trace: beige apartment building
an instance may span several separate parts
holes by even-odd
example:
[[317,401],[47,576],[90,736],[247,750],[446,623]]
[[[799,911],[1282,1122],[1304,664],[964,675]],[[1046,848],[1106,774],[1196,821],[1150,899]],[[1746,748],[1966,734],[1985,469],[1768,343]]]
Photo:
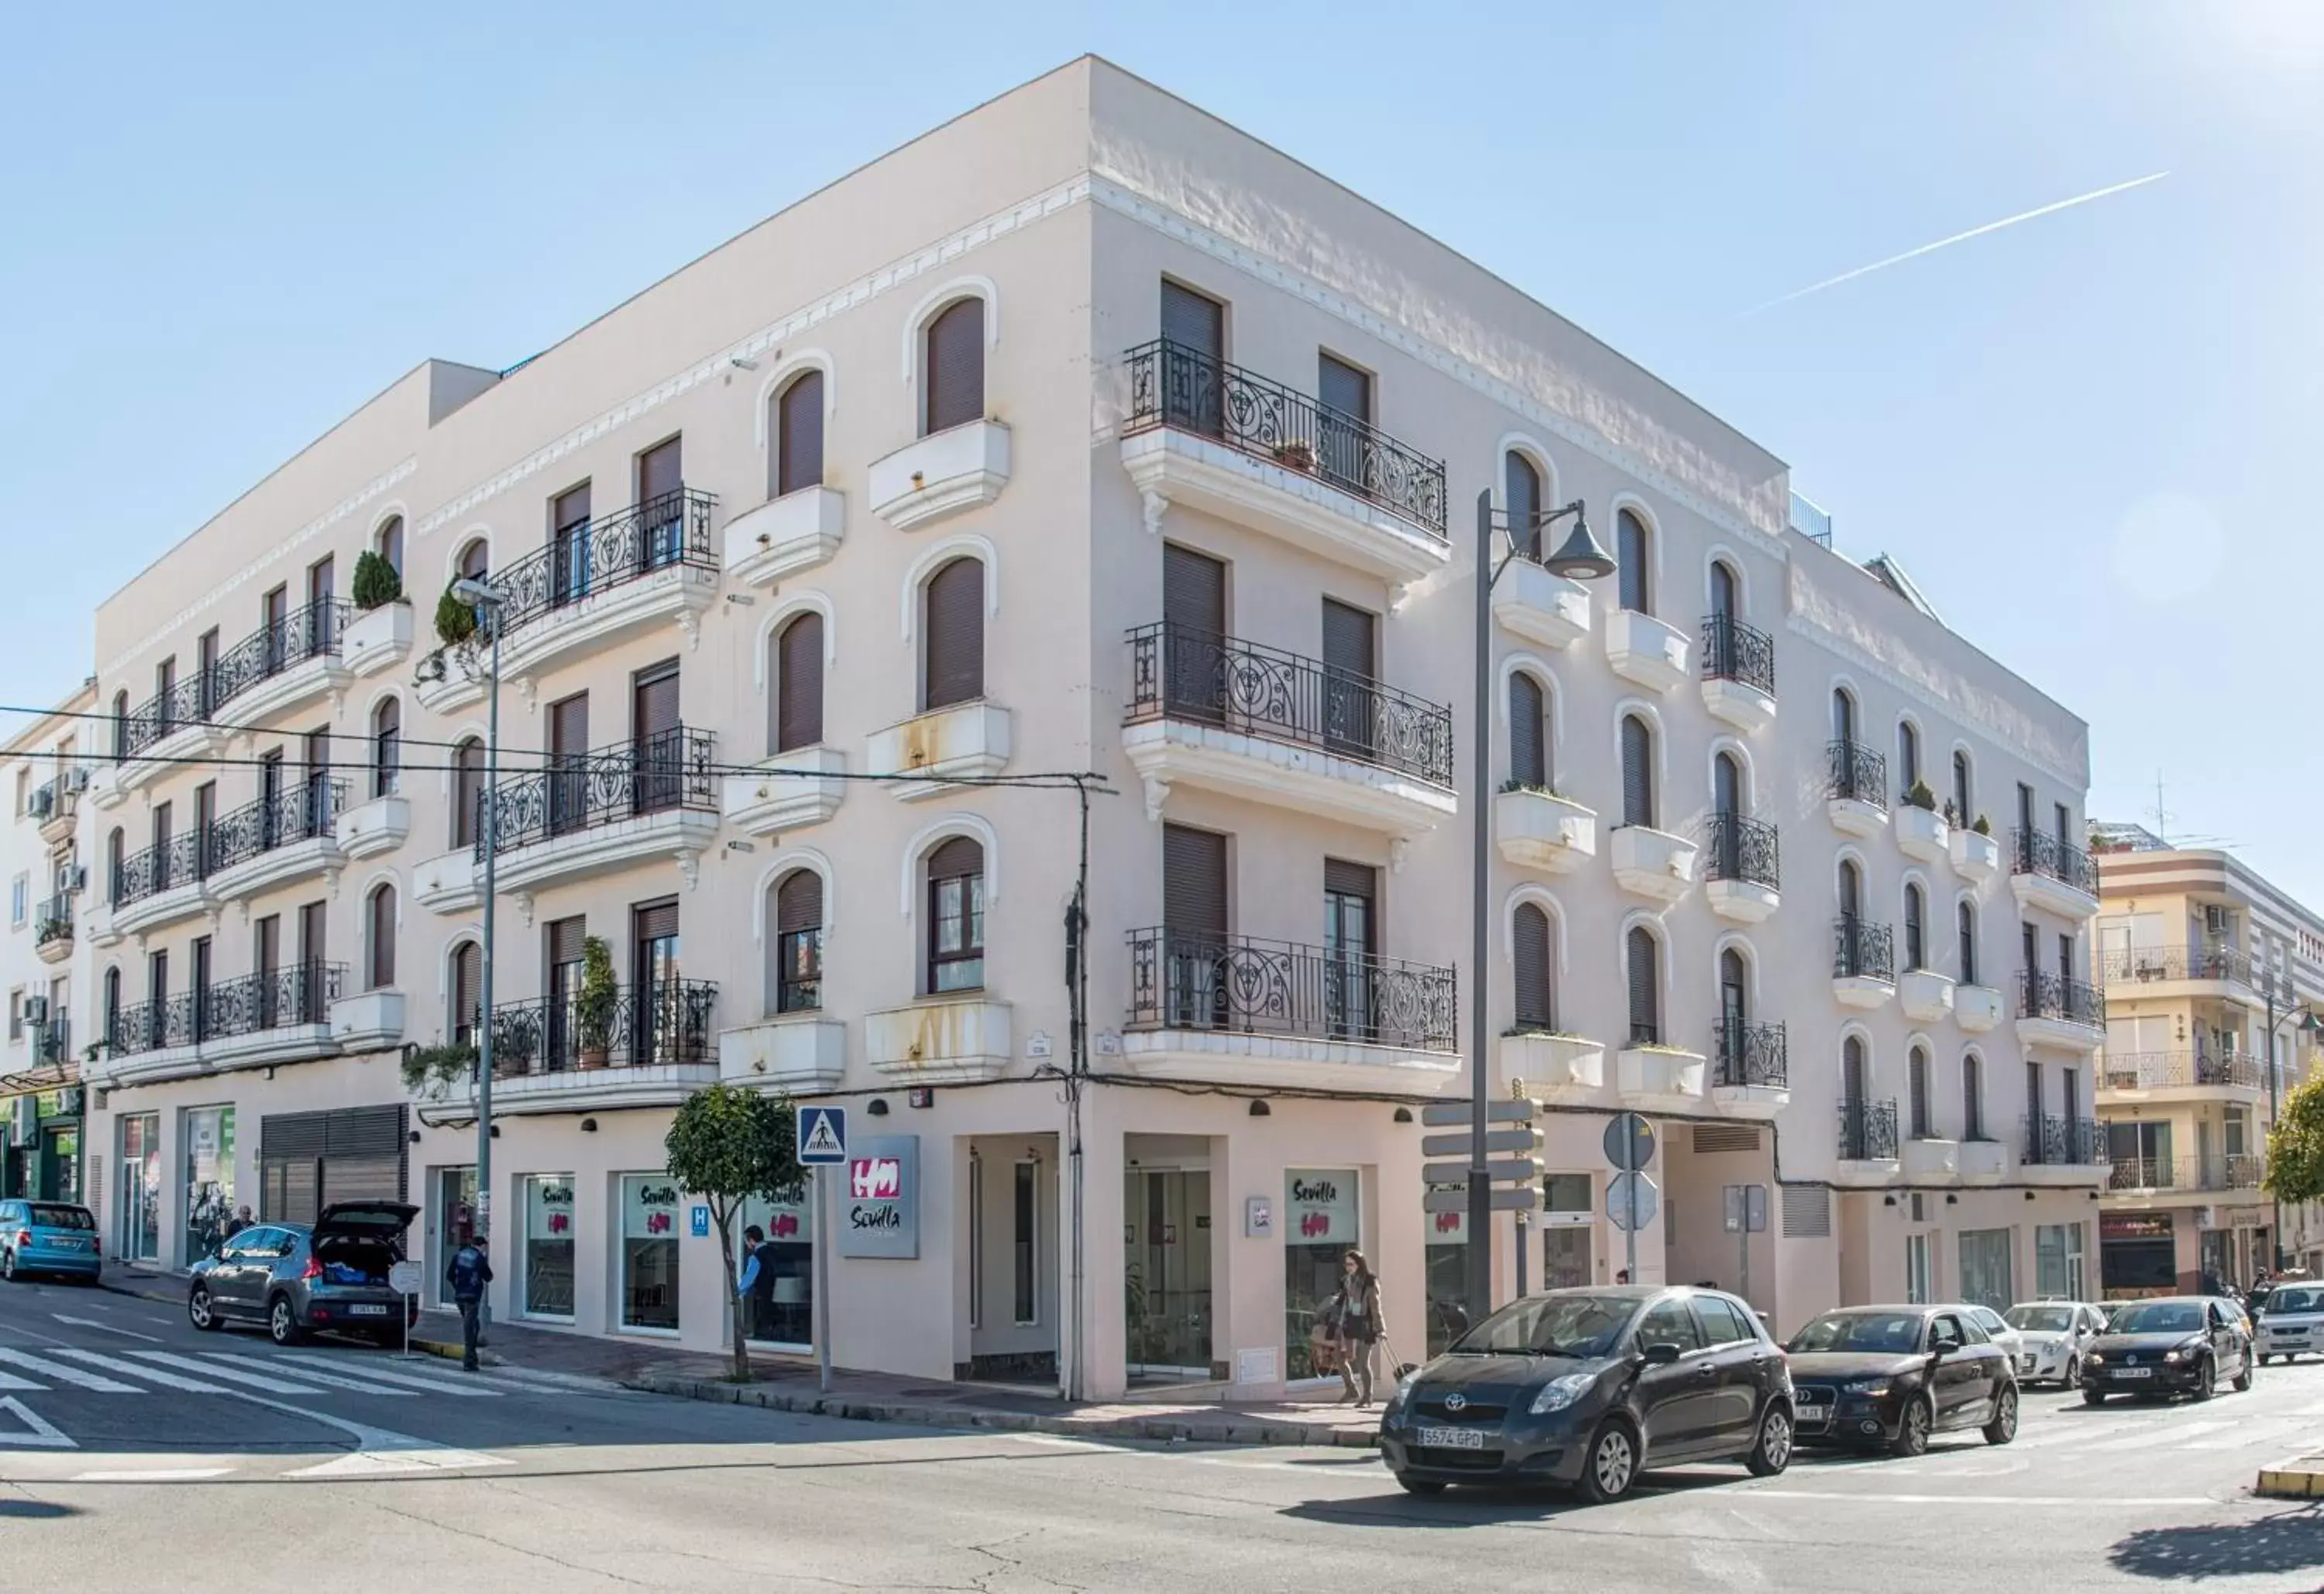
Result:
[[[849,1106],[861,1156],[826,1234],[803,1199],[763,1213],[782,1259],[760,1331],[780,1349],[809,1345],[814,1247],[831,1239],[835,1357],[926,1377],[1062,1379],[1094,1395],[1176,1382],[1268,1394],[1307,1377],[1306,1326],[1351,1245],[1379,1268],[1391,1341],[1407,1358],[1444,1333],[1471,1234],[1424,1207],[1423,1107],[1466,1092],[1472,827],[1487,827],[1491,1089],[1541,1103],[1544,1209],[1492,1234],[1498,1288],[1611,1279],[1626,1251],[1605,1215],[1604,1121],[1625,1106],[1658,1119],[1660,1211],[1638,1238],[1641,1275],[1740,1287],[1784,1329],[1839,1301],[2084,1293],[2107,1174],[2090,1117],[2104,1013],[2089,981],[2084,724],[1946,628],[1888,563],[1853,564],[1795,526],[1784,464],[1535,301],[1308,168],[1101,60],[1078,60],[802,199],[509,373],[424,364],[283,465],[102,608],[96,689],[109,724],[81,836],[103,879],[82,900],[97,1026],[87,1178],[117,1247],[181,1267],[234,1205],[293,1222],[332,1199],[401,1193],[420,1209],[433,1283],[446,1240],[488,1202],[504,1317],[714,1348],[726,1331],[720,1259],[661,1163],[673,1106],[719,1078]],[[456,1070],[407,1085],[401,1053],[479,1034],[484,814],[497,883],[493,1180],[475,1189],[474,1081]],[[1097,774],[1088,820],[1087,1040],[1078,1180],[1064,1083],[1075,1055],[1064,930],[1080,872],[1075,793],[1025,777]],[[1522,545],[1491,594],[1489,790],[1471,776],[1479,498]],[[484,769],[491,650],[436,634],[438,594],[465,574],[497,593],[501,772]],[[1585,586],[1539,564],[1535,517],[1579,498],[1620,571]],[[412,601],[355,608],[350,573],[367,549],[392,561]]]
[[2324,1003],[2324,922],[2223,850],[2171,845],[2139,825],[2098,826],[2101,908],[2096,935],[2108,1027],[2096,1097],[2112,1158],[2100,1239],[2103,1285],[2110,1296],[2230,1285],[2247,1288],[2258,1269],[2304,1258],[2317,1247],[2306,1210],[2279,1209],[2262,1188],[2267,1139],[2282,1095],[2307,1078],[2316,1058],[2316,1012]]
[[6,990],[6,1033],[0,1061],[0,1197],[71,1199],[78,1195],[81,1162],[81,1096],[78,1073],[88,1030],[75,1024],[75,965],[80,954],[76,907],[86,898],[84,865],[77,848],[78,816],[90,777],[88,712],[97,701],[93,684],[25,725],[0,751],[0,786],[12,800],[11,818],[0,847],[9,898],[5,941],[0,944],[0,989]]

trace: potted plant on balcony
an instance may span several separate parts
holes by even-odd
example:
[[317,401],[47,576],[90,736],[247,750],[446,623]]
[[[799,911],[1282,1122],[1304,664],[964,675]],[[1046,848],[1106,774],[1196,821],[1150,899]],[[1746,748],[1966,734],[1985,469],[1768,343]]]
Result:
[[1306,474],[1314,474],[1318,456],[1313,444],[1305,440],[1287,440],[1275,445],[1271,452],[1275,462],[1285,468]]
[[435,628],[439,640],[447,647],[456,646],[468,640],[475,635],[477,626],[475,610],[447,587],[439,598],[435,615]]
[[579,1066],[586,1071],[606,1067],[618,1002],[618,989],[608,944],[603,937],[588,936],[583,942],[584,958],[580,986],[574,1002]]
[[1993,831],[1988,817],[1983,814],[1979,814],[1971,827],[1976,834],[1981,836],[1990,836]]
[[358,557],[352,580],[352,598],[356,610],[366,613],[403,599],[401,577],[388,560],[375,550],[366,550]]
[[1923,779],[1916,779],[1904,795],[1904,802],[1910,806],[1930,812],[1935,812],[1938,805],[1933,792]]
[[429,1096],[440,1098],[452,1084],[476,1066],[477,1052],[473,1046],[447,1044],[430,1046],[415,1046],[405,1052],[401,1063],[401,1074],[407,1090],[416,1093],[425,1089]]

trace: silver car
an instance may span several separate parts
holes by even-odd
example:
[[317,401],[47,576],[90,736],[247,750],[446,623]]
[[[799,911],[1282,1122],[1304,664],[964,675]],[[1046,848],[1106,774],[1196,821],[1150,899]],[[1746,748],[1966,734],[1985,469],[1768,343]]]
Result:
[[2324,1285],[2309,1282],[2288,1282],[2276,1285],[2259,1309],[2255,1340],[2262,1366],[2279,1355],[2290,1363],[2303,1354],[2324,1355]]
[[2019,1377],[2023,1383],[2054,1383],[2070,1389],[2080,1383],[2083,1357],[2091,1342],[2105,1331],[2106,1313],[2095,1305],[2077,1302],[2046,1301],[2015,1304],[2004,1316],[2019,1338]]
[[416,1317],[417,1301],[393,1290],[391,1268],[404,1258],[402,1237],[418,1209],[401,1202],[355,1201],[324,1206],[314,1224],[264,1223],[239,1231],[191,1269],[187,1313],[195,1329],[214,1332],[235,1322],[263,1324],[276,1344],[290,1345],[312,1331],[346,1333],[387,1341],[399,1338]]

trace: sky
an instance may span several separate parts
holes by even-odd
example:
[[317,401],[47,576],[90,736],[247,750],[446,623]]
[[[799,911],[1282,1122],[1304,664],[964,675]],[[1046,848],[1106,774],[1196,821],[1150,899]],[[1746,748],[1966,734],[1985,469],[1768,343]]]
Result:
[[[1939,6],[1482,0],[1466,6],[1086,5],[473,5],[179,6],[42,6],[14,16],[0,72],[0,557],[19,578],[0,640],[0,704],[54,702],[91,668],[93,608],[169,547],[425,356],[509,366],[766,216],[932,125],[1091,50],[1262,137],[1434,235],[1627,354],[1791,464],[1794,486],[1832,512],[1843,552],[1895,556],[1950,625],[2091,723],[2091,815],[2153,824],[2159,778],[2172,836],[2218,842],[2324,912],[2324,860],[2303,806],[2324,769],[2308,674],[2324,567],[2311,477],[2324,447],[2324,0],[2058,0]],[[2169,176],[1787,299],[1797,290],[2001,219],[2162,171]]]

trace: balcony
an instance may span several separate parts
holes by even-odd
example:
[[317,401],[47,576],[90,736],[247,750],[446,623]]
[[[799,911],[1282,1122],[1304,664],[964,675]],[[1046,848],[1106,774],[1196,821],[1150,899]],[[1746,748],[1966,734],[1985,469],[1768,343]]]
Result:
[[477,907],[482,901],[481,870],[475,847],[463,846],[417,863],[412,869],[411,889],[414,900],[428,910],[443,916],[466,912]]
[[2119,1054],[2108,1049],[2098,1063],[2097,1083],[2101,1104],[2222,1101],[2255,1105],[2264,1096],[2267,1082],[2264,1059],[2244,1054],[2218,1055],[2190,1050]]
[[770,501],[729,521],[723,537],[724,569],[728,575],[749,585],[772,587],[780,581],[824,565],[835,556],[846,533],[846,503],[844,493],[816,485]]
[[1167,622],[1137,628],[1129,634],[1132,679],[1122,738],[1125,755],[1145,780],[1148,815],[1157,817],[1172,785],[1181,783],[1403,836],[1433,829],[1458,809],[1453,785],[1453,736],[1450,709],[1301,656]]
[[410,652],[414,636],[413,607],[407,599],[398,599],[355,613],[346,624],[343,655],[348,670],[358,679],[379,674],[401,663]]
[[336,838],[335,823],[346,800],[346,783],[311,779],[289,785],[217,820],[211,827],[208,863],[210,893],[219,902],[244,899],[288,884],[338,871],[346,862]]
[[1606,1103],[1605,1047],[1600,1042],[1579,1037],[1521,1028],[1506,1033],[1499,1038],[1499,1054],[1502,1076],[1517,1093],[1542,1103],[1586,1106]]
[[2070,1185],[2096,1183],[2104,1175],[2108,1160],[2104,1126],[2096,1119],[2035,1113],[2021,1119],[2020,1177],[2029,1184]]
[[35,949],[42,961],[52,964],[70,959],[74,944],[74,906],[70,894],[60,893],[41,902],[33,916]]
[[816,1010],[780,1014],[750,1026],[722,1031],[718,1037],[719,1070],[721,1081],[795,1095],[819,1093],[837,1089],[844,1079],[846,1054],[846,1025]]
[[106,1083],[117,1086],[189,1077],[196,1074],[302,1062],[337,1054],[327,1017],[346,979],[344,964],[308,962],[214,983],[202,990],[153,1000],[120,1009],[106,1023]]
[[1955,871],[1972,883],[1981,883],[1997,874],[2001,866],[2000,846],[1997,838],[1969,825],[1955,823],[1950,828],[1949,848]]
[[968,422],[922,437],[870,465],[867,492],[872,512],[899,530],[913,530],[996,501],[1010,475],[1010,430],[1004,423],[985,419]]
[[1687,1114],[1704,1110],[1707,1063],[1705,1055],[1658,1042],[1653,1031],[1633,1027],[1632,1044],[1617,1055],[1617,1090],[1622,1105],[1632,1110]]
[[1120,427],[1122,464],[1146,500],[1148,530],[1157,530],[1166,505],[1176,502],[1243,524],[1401,588],[1443,568],[1450,562],[1445,467],[1356,417],[1184,346],[1160,339],[1129,351],[1130,410]]
[[2104,953],[2099,959],[2098,977],[2107,988],[2135,986],[2123,994],[2160,999],[2224,998],[2256,1006],[2264,1004],[2264,972],[2256,973],[2250,956],[2228,945],[2134,946]]
[[924,801],[962,789],[961,782],[994,776],[1004,770],[1012,751],[1012,716],[1007,708],[982,699],[932,710],[872,734],[866,744],[867,772],[874,776],[918,775],[921,780],[894,782],[891,789],[899,801]]
[[1901,1171],[1897,1104],[1893,1098],[1882,1100],[1844,1100],[1839,1103],[1835,1184],[1845,1186],[1876,1186],[1893,1181]]
[[1827,812],[1833,826],[1845,834],[1867,839],[1878,834],[1889,822],[1885,756],[1864,744],[1842,739],[1830,742],[1827,749]]
[[260,628],[221,655],[213,667],[213,686],[208,707],[211,715],[231,705],[230,721],[252,723],[344,692],[353,677],[344,657],[350,607],[345,601],[327,598],[309,603]]
[[127,935],[143,935],[165,926],[209,911],[218,899],[207,875],[216,861],[204,846],[206,837],[198,830],[168,838],[122,861],[112,881],[108,905],[91,919],[91,944],[106,947]]
[[1147,928],[1130,934],[1131,994],[1124,1042],[1124,1063],[1134,1072],[1179,1080],[1235,1084],[1443,1093],[1459,1082],[1454,971],[1352,951],[1248,937]]
[[1716,717],[1749,734],[1772,723],[1776,713],[1774,640],[1768,634],[1732,616],[1714,613],[1703,622],[1701,688],[1707,708]]
[[1674,903],[1685,896],[1693,884],[1700,849],[1691,841],[1642,825],[1625,825],[1609,833],[1609,859],[1617,882],[1632,893],[1658,902]]
[[69,1017],[56,1016],[26,1024],[34,1064],[40,1066],[64,1069],[74,1062]]
[[1953,980],[1934,971],[1923,967],[1907,969],[1899,976],[1898,990],[1900,1007],[1908,1018],[1920,1023],[1938,1023],[1953,1011],[1956,988]]
[[1663,696],[1676,692],[1690,677],[1689,643],[1684,632],[1650,615],[1637,611],[1617,608],[1608,614],[1605,631],[1605,646],[1609,666],[1616,675]]
[[1955,1021],[1963,1031],[1969,1034],[1983,1034],[1997,1027],[2005,1017],[2003,994],[1996,988],[1964,982],[1954,986],[1952,997]]
[[[583,754],[552,759],[548,769],[493,788],[491,796],[497,886],[503,891],[524,893],[649,862],[676,861],[687,871],[714,838],[719,824],[712,733],[681,725]],[[479,823],[476,857],[484,858],[485,826]]]
[[1522,551],[1508,563],[1493,589],[1492,610],[1496,622],[1515,635],[1540,645],[1561,650],[1569,648],[1587,635],[1591,627],[1591,605],[1588,592],[1581,584],[1555,575]]
[[1932,807],[1915,804],[1909,797],[1894,810],[1894,826],[1897,845],[1907,856],[1932,865],[1946,862],[1950,857],[1950,826],[1945,816]]
[[1504,858],[1512,863],[1552,873],[1572,873],[1596,855],[1597,816],[1594,812],[1548,789],[1511,783],[1494,797],[1493,818],[1496,842]]
[[2089,852],[2048,833],[2020,828],[2012,831],[2012,886],[2021,910],[2038,908],[2075,921],[2087,920],[2098,912],[2099,875]]
[[2107,1177],[2109,1193],[2135,1193],[2144,1196],[2159,1196],[2180,1193],[2198,1193],[2254,1192],[2260,1190],[2264,1170],[2264,1158],[2255,1155],[2215,1156],[2187,1156],[2173,1157],[2143,1156],[2112,1160]]
[[1725,918],[1746,924],[1760,924],[1775,911],[1780,903],[1778,834],[1775,825],[1734,814],[1713,814],[1703,863],[1706,895],[1712,910]]
[[1772,1119],[1789,1104],[1787,1040],[1784,1024],[1758,1024],[1729,1018],[1715,1026],[1711,1078],[1712,1101],[1724,1113],[1738,1117]]
[[408,799],[392,792],[339,811],[334,821],[334,838],[338,850],[345,859],[356,860],[398,849],[410,835],[411,808]]
[[1947,1183],[1958,1177],[1960,1172],[1960,1142],[1927,1137],[1914,1136],[1903,1139],[1899,1147],[1900,1171],[1908,1183]]
[[844,751],[833,747],[816,744],[771,756],[757,764],[758,774],[722,777],[721,809],[724,818],[752,836],[770,836],[825,823],[836,813],[846,793]]
[[36,819],[42,842],[51,846],[60,846],[70,839],[75,831],[79,807],[79,794],[88,784],[88,771],[84,768],[76,767],[35,790],[32,796],[32,811]]
[[909,1083],[974,1083],[997,1079],[1008,1070],[1012,1055],[1012,1013],[1010,1004],[987,998],[979,991],[931,996],[902,1007],[865,1015],[866,1055],[876,1072]]
[[344,1055],[382,1050],[400,1044],[405,1032],[405,995],[392,989],[380,989],[339,998],[329,1004],[327,1024],[331,1038]]
[[2105,1039],[2106,1000],[2092,984],[2035,970],[2021,970],[2018,981],[2017,1030],[2022,1045],[2054,1046],[2086,1054],[2096,1051]]
[[499,1004],[493,1009],[493,1112],[526,1115],[674,1105],[719,1075],[714,1022],[717,987],[711,981],[678,980],[616,990],[611,1007],[601,1014],[586,1010],[577,990],[560,997]]
[[1877,1009],[1895,994],[1892,926],[1843,914],[1834,924],[1834,957],[1832,983],[1835,999],[1845,1007],[1866,1009]]
[[499,594],[503,677],[526,686],[533,678],[575,654],[658,625],[673,624],[693,640],[701,613],[715,600],[721,564],[709,532],[715,501],[709,493],[680,487],[613,514],[556,532],[549,545],[493,573],[492,585]]
[[1957,1156],[1959,1173],[1964,1184],[1974,1185],[1992,1185],[1999,1183],[2009,1172],[2008,1147],[2001,1141],[1984,1138],[1981,1132],[1968,1135],[1959,1143]]
[[99,769],[91,790],[96,806],[106,811],[119,806],[127,797],[187,760],[218,752],[225,747],[226,733],[208,723],[216,683],[197,677],[171,686],[113,723],[114,760]]

